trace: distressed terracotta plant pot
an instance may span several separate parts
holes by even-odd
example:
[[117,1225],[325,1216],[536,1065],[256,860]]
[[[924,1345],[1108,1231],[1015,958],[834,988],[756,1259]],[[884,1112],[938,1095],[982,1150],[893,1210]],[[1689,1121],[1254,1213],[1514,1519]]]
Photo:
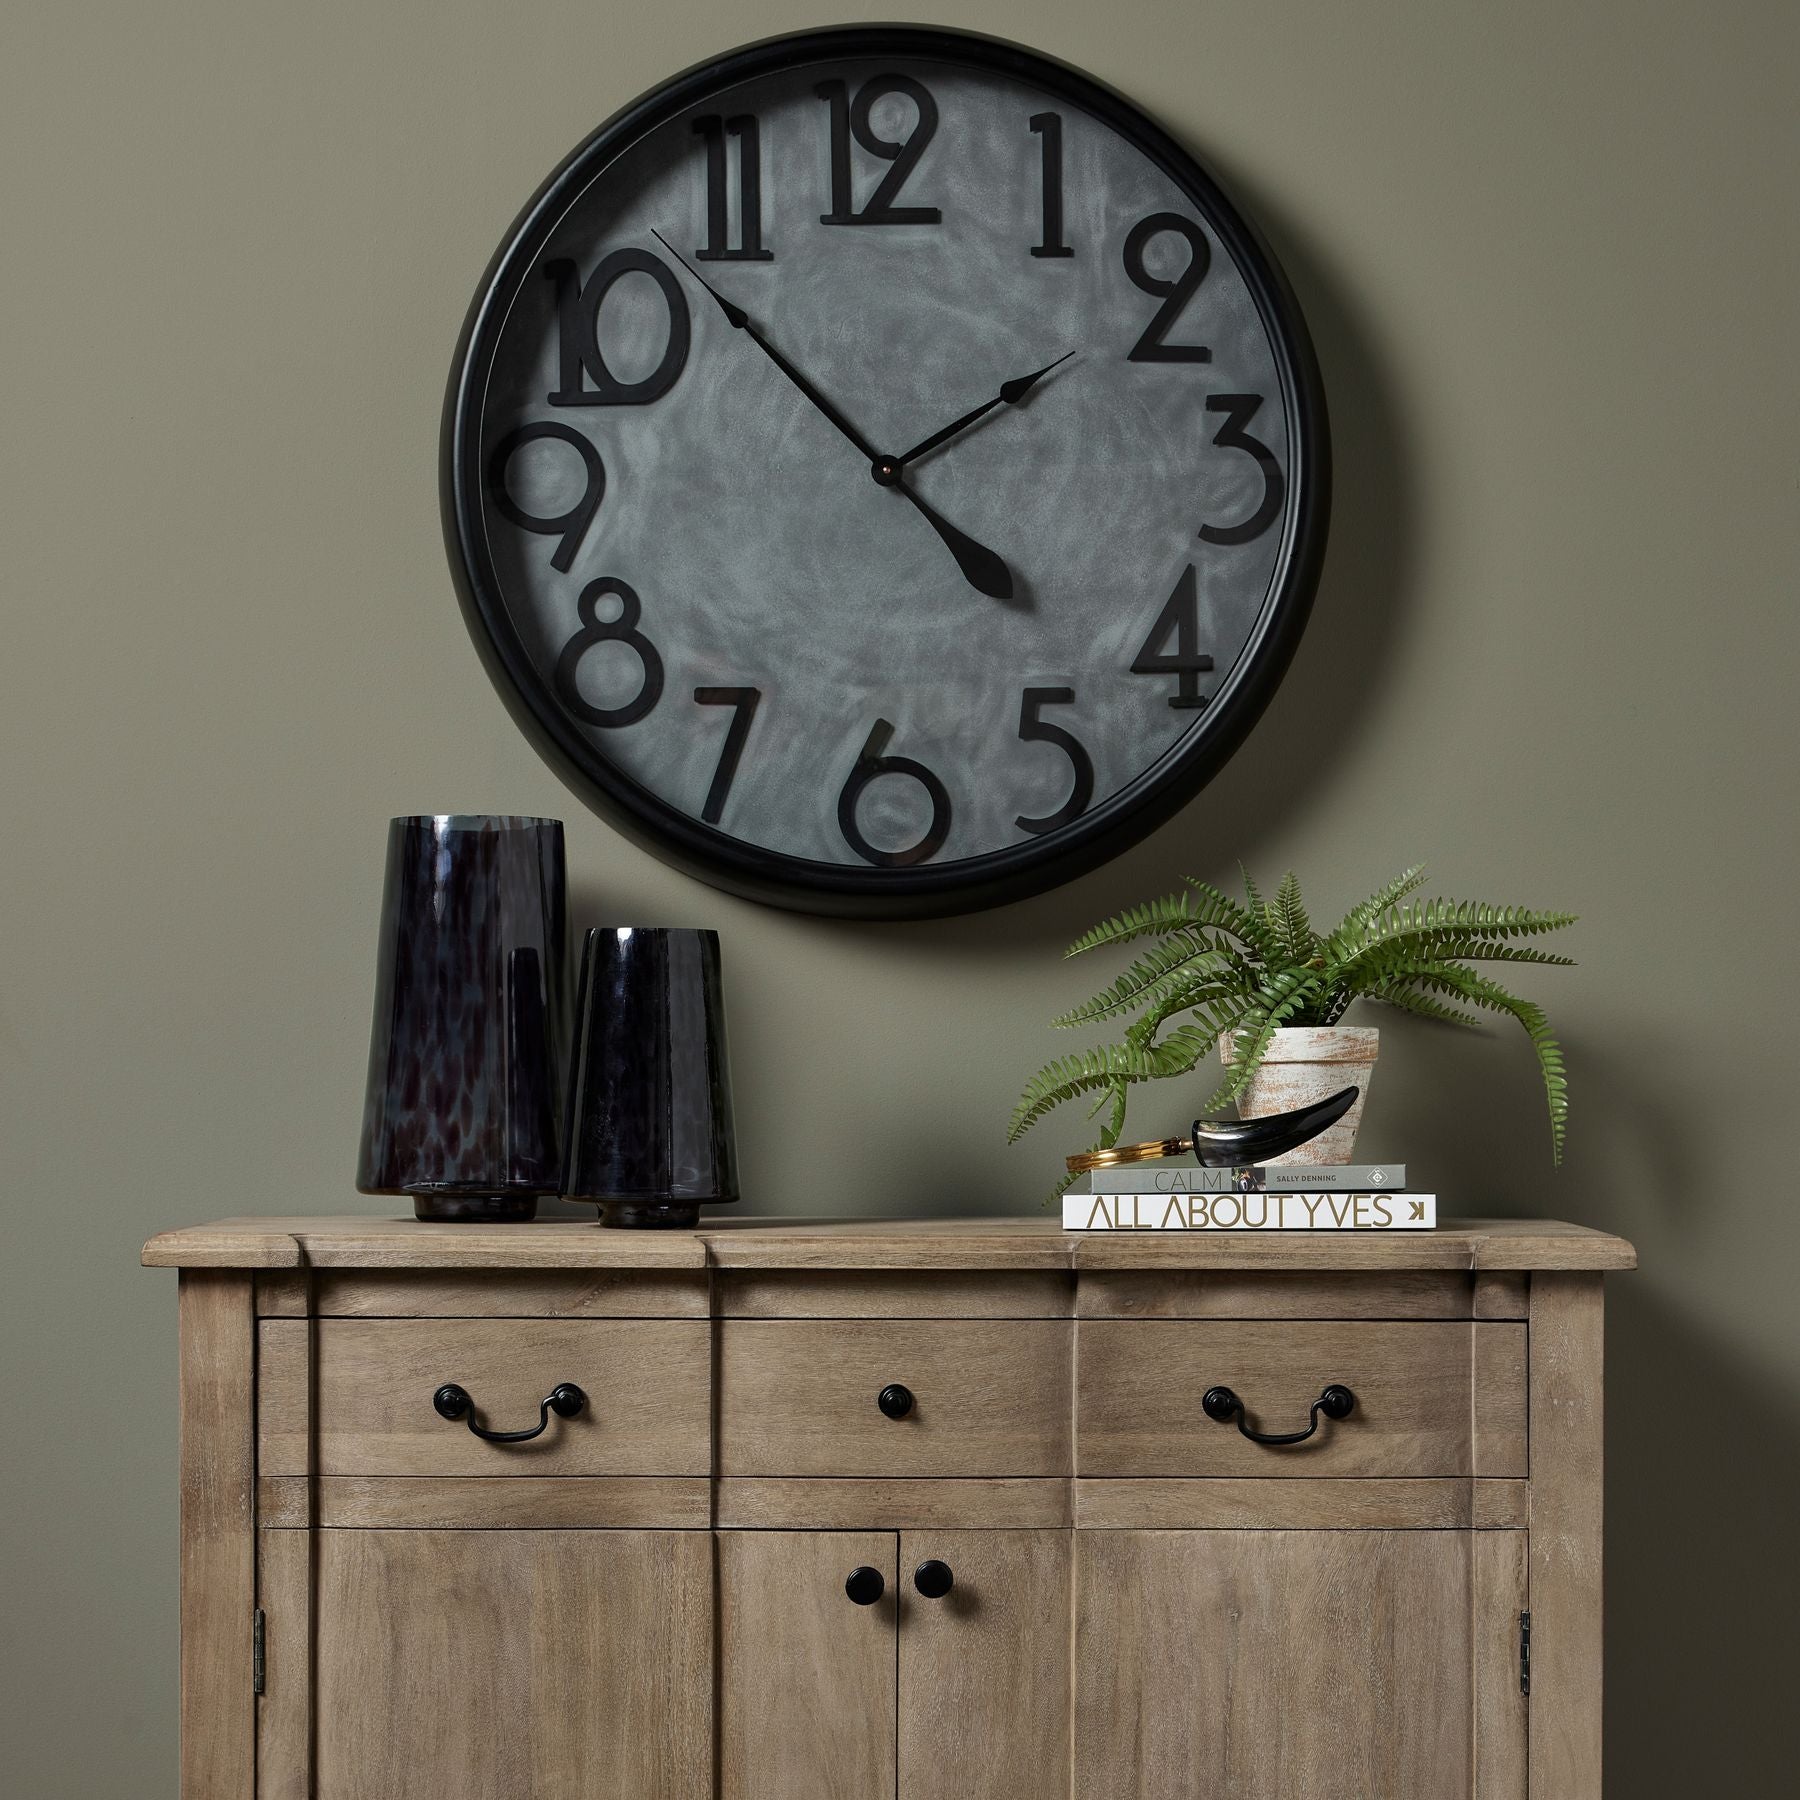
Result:
[[[1356,1101],[1342,1118],[1319,1135],[1277,1160],[1284,1164],[1338,1164],[1350,1162],[1378,1051],[1379,1029],[1373,1027],[1335,1026],[1281,1029],[1276,1032],[1266,1055],[1237,1107],[1242,1118],[1278,1113],[1326,1099],[1347,1085],[1360,1089]],[[1228,1034],[1220,1039],[1221,1060],[1229,1066],[1236,1060],[1235,1040]]]

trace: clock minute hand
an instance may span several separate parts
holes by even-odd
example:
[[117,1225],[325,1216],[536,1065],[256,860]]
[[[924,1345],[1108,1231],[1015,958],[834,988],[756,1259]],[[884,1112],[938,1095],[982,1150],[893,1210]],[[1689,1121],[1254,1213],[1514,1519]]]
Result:
[[730,326],[748,336],[825,418],[872,464],[880,460],[879,454],[866,441],[854,426],[810,380],[755,328],[745,312],[712,287],[662,234],[652,228],[652,235],[681,262],[699,286],[714,299]]
[[893,461],[896,468],[902,468],[954,437],[1002,404],[1016,404],[1022,401],[1038,381],[1076,353],[1071,350],[1034,373],[1007,381],[1002,387],[998,395],[968,412],[922,441]]
[[716,302],[731,328],[744,332],[864,457],[877,484],[897,490],[914,506],[942,541],[971,585],[989,597],[1011,601],[1015,591],[1011,572],[1002,558],[947,521],[903,481],[900,463],[877,452],[817,388],[752,325],[746,313],[711,286],[658,230],[651,232]]

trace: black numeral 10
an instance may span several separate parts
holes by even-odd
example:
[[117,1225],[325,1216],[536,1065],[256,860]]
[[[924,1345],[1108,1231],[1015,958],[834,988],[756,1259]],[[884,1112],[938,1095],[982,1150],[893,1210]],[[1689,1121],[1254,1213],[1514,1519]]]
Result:
[[[704,140],[706,151],[707,243],[695,252],[696,260],[753,261],[772,260],[772,252],[762,242],[759,130],[756,115],[744,114],[723,118],[718,115],[703,116],[694,122],[694,132]],[[739,241],[734,247],[730,241],[727,148],[725,141],[727,134],[738,142]]]

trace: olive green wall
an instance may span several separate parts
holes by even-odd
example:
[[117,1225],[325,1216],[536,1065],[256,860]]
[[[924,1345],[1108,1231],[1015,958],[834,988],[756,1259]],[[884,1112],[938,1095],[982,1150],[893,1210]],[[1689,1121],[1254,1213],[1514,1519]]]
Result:
[[[1313,626],[1280,698],[1222,779],[1154,839],[1068,890],[997,914],[910,928],[827,924],[722,898],[625,845],[575,801],[514,731],[463,633],[438,542],[434,466],[439,394],[462,310],[494,242],[539,178],[602,116],[666,74],[740,40],[853,12],[849,3],[615,7],[561,0],[38,2],[0,23],[0,479],[6,631],[0,659],[0,1151],[4,1176],[5,1785],[35,1800],[173,1792],[175,1680],[174,1277],[135,1267],[154,1229],[232,1211],[378,1210],[352,1193],[384,821],[393,812],[488,809],[564,816],[582,921],[711,923],[725,936],[746,1189],[758,1210],[998,1211],[1031,1209],[1074,1127],[1005,1149],[1007,1105],[1091,971],[1057,961],[1076,928],[1189,872],[1301,869],[1324,909],[1421,857],[1448,891],[1578,909],[1580,969],[1530,982],[1567,1035],[1576,1108],[1570,1160],[1554,1174],[1526,1045],[1389,1026],[1363,1145],[1407,1160],[1463,1213],[1554,1213],[1629,1234],[1645,1266],[1615,1283],[1611,1334],[1609,1763],[1618,1796],[1772,1793],[1792,1712],[1791,1511],[1800,1455],[1794,1178],[1794,742],[1796,13],[1781,0],[1437,3],[1433,0],[972,0],[958,21],[1030,41],[1132,93],[1205,154],[1266,226],[1313,323],[1341,468],[1333,541]],[[1132,1114],[1143,1135],[1187,1118],[1195,1094],[1169,1092]]]

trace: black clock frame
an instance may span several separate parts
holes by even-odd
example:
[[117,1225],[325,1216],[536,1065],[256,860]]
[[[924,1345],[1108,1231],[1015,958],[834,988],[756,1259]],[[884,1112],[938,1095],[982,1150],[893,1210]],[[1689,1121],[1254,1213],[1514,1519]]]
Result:
[[[1240,746],[1284,676],[1309,614],[1324,553],[1329,513],[1330,463],[1327,412],[1318,366],[1298,305],[1271,250],[1202,166],[1132,102],[1072,67],[1007,41],[951,29],[880,25],[806,30],[763,40],[695,66],[644,95],[601,125],[568,156],[522,210],[487,268],[459,336],[443,415],[440,468],[442,516],[447,552],[466,623],[502,700],[534,746],[593,809],[654,854],[711,886],[795,910],[846,917],[901,919],[964,913],[1024,899],[1081,875],[1129,847],[1183,807]],[[660,798],[600,754],[562,709],[513,627],[489,553],[482,504],[481,412],[492,364],[509,310],[566,207],[628,146],[715,91],[757,77],[818,62],[882,56],[945,61],[1013,76],[1092,114],[1139,149],[1194,201],[1240,268],[1272,340],[1288,419],[1290,507],[1272,581],[1275,597],[1199,726],[1125,787],[1052,836],[942,865],[866,869],[785,856],[707,826]]]

